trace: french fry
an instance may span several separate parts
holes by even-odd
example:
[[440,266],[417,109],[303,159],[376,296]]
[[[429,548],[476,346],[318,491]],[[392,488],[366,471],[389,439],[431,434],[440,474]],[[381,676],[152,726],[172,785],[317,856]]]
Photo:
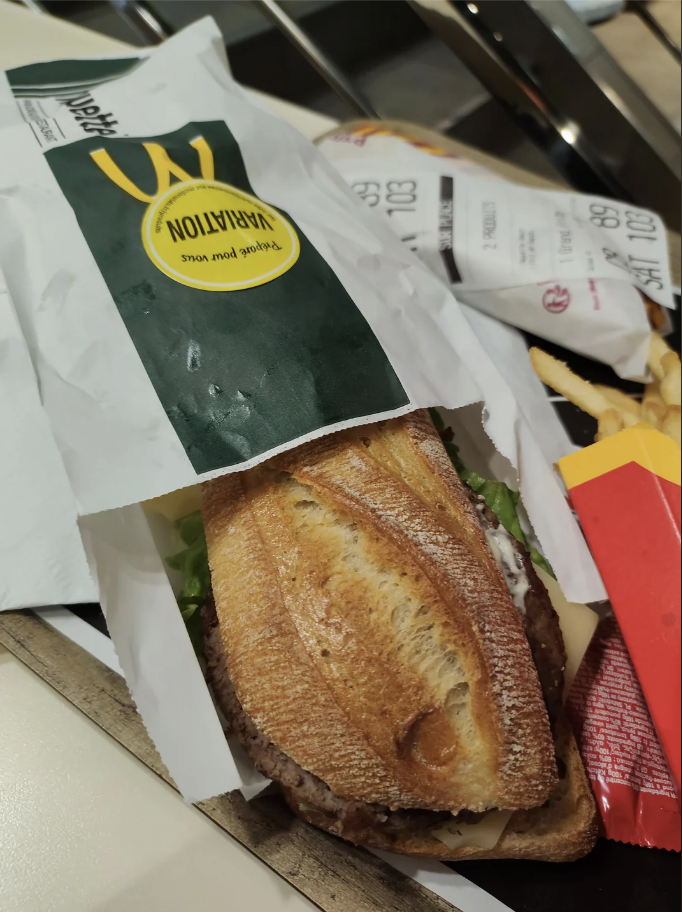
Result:
[[532,365],[539,378],[558,393],[564,396],[579,408],[598,419],[602,413],[612,409],[612,405],[606,397],[590,383],[572,372],[566,365],[540,349],[533,347],[529,352]]
[[664,326],[666,321],[663,309],[661,306],[654,302],[645,295],[643,295],[645,306],[650,323],[654,330],[659,330]]
[[655,428],[659,428],[661,422],[665,414],[666,406],[660,391],[660,386],[658,382],[654,382],[646,385],[642,402],[641,417]]
[[648,365],[656,378],[660,381],[664,379],[665,373],[662,364],[663,357],[672,351],[663,338],[657,332],[652,332],[651,335],[649,351],[647,361]]
[[598,419],[598,430],[595,436],[595,442],[607,439],[624,429],[636,425],[642,428],[661,431],[680,445],[682,436],[681,421],[682,405],[681,401],[682,375],[680,358],[657,333],[652,333],[648,363],[657,380],[646,385],[641,405],[618,389],[603,385],[593,385],[570,370],[567,365],[538,348],[531,348],[529,352],[531,363],[538,377],[547,385],[585,412]]
[[666,413],[666,407],[654,402],[648,405],[643,407],[642,414],[643,420],[656,429],[660,429],[661,423]]
[[661,392],[665,401],[668,406],[678,406],[682,405],[682,371],[678,368],[677,370],[667,374],[661,382]]
[[665,406],[665,403],[661,394],[659,383],[656,381],[645,385],[645,387],[642,402],[642,407],[649,403],[653,402]]
[[626,428],[634,426],[640,424],[642,420],[641,416],[636,416],[628,411],[618,409],[618,411],[623,423]]
[[682,408],[678,405],[669,406],[661,423],[661,428],[662,432],[675,441],[678,445],[682,445]]
[[598,432],[597,436],[602,440],[612,436],[623,430],[624,424],[621,415],[617,409],[612,408],[602,412],[598,419]]
[[676,352],[671,350],[662,356],[661,361],[661,365],[665,376],[674,371],[680,370],[681,364],[680,355]]
[[662,398],[668,406],[678,406],[682,405],[682,371],[679,356],[674,352],[670,351],[661,358],[661,365],[664,372],[664,376],[660,383],[660,390]]
[[595,389],[602,393],[606,399],[608,399],[612,406],[615,406],[620,413],[626,412],[637,420],[641,419],[641,404],[622,391],[616,388],[595,384]]
[[666,412],[666,405],[662,406],[654,401],[643,406],[642,415],[643,420],[647,422],[656,429],[659,429]]

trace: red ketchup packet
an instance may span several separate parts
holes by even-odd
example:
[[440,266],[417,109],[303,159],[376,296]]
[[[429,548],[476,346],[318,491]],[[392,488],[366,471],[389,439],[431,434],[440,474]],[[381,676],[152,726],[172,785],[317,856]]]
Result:
[[602,835],[614,840],[649,847],[681,851],[681,814],[677,793],[621,632],[615,617],[609,617],[601,621],[572,686],[567,702],[567,710],[578,741],[600,814]]

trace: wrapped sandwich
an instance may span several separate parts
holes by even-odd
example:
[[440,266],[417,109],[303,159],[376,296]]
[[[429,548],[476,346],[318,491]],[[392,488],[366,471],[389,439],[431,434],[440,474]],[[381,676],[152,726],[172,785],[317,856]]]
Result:
[[209,678],[222,711],[260,772],[280,784],[289,806],[304,820],[353,843],[411,855],[438,858],[524,858],[567,862],[588,853],[596,838],[595,807],[579,754],[561,707],[566,655],[557,615],[524,547],[500,525],[483,500],[460,480],[427,413],[421,412],[336,434],[298,448],[249,471],[216,479],[205,486],[203,505],[213,592],[203,610],[203,633]]

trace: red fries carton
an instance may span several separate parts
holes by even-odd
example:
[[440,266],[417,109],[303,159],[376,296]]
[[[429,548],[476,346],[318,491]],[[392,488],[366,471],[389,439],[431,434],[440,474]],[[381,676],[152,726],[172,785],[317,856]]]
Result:
[[560,460],[560,468],[605,584],[679,795],[681,773],[680,602],[680,447],[673,441],[650,427],[636,426]]

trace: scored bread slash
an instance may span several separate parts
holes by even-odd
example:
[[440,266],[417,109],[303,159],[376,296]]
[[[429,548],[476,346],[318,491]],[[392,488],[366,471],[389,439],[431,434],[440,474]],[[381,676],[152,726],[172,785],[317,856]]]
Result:
[[[406,419],[354,435],[330,437],[274,460],[268,468],[241,476],[232,484],[211,483],[207,488],[204,511],[218,617],[226,626],[227,659],[247,711],[254,715],[250,698],[263,707],[257,719],[279,745],[316,772],[335,792],[350,792],[365,801],[401,807],[432,805],[456,811],[543,804],[553,786],[551,741],[536,675],[530,673],[530,656],[519,616],[506,590],[477,519],[434,431],[431,440],[442,450],[446,479],[434,476],[414,442],[420,426]],[[262,706],[279,661],[283,683],[297,667],[297,701],[317,699],[316,714],[345,747],[330,755],[321,749],[314,727],[306,734],[290,732],[284,699]],[[276,625],[280,634],[259,643],[264,662],[259,666],[248,660],[253,628]],[[248,605],[249,630],[239,629],[233,611],[242,616]],[[216,534],[216,523],[229,523],[229,533]],[[415,766],[415,750],[425,768]]]

